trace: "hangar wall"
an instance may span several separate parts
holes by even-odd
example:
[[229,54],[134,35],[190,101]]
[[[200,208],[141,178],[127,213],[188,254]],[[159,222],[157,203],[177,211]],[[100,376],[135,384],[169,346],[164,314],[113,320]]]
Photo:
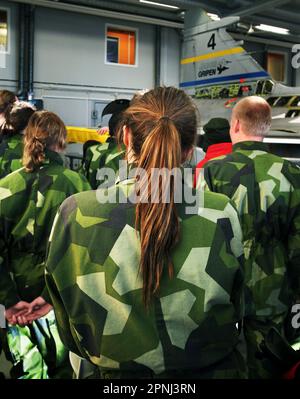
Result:
[[[266,67],[266,56],[267,52],[274,52],[281,53],[285,55],[286,69],[286,80],[283,84],[290,86],[296,85],[293,79],[292,66],[291,61],[293,54],[291,51],[291,48],[258,43],[254,42],[247,41],[247,38],[246,38],[243,46],[252,56],[258,63],[264,67]],[[298,73],[299,75],[299,81],[300,79],[300,69]]]
[[[95,126],[99,124],[101,112],[106,103],[116,98],[131,98],[136,90],[153,87],[155,83],[155,65],[156,27],[151,25],[55,10],[36,6],[35,25],[34,90],[35,97],[44,99],[44,107],[60,115],[66,124],[78,126]],[[138,63],[136,67],[105,64],[105,28],[106,24],[123,26],[138,29]],[[181,35],[178,30],[161,27],[160,80],[161,84],[178,86],[179,82]],[[5,0],[0,0],[0,7],[6,7],[10,9],[10,50],[5,59],[6,67],[0,69],[0,86],[13,90],[17,90],[18,60],[18,5]],[[287,64],[287,78],[285,84],[300,86],[300,69],[293,71],[291,67],[292,52],[289,48],[276,47],[265,44],[245,41],[244,46],[263,66],[266,51],[281,51],[286,54]]]
[[162,36],[161,59],[161,83],[165,85],[172,85],[179,86],[180,74],[181,45],[181,32],[177,30],[168,28],[162,28]]
[[296,70],[294,74],[295,78],[294,77],[295,85],[295,86],[300,87],[300,68],[296,69]]
[[[137,89],[152,86],[154,82],[154,71],[153,67],[154,51],[154,30],[152,25],[130,24],[117,20],[104,20],[95,16],[83,15],[74,13],[43,8],[37,8],[35,17],[36,21],[34,77],[35,82],[56,82],[60,84],[83,85],[90,86]],[[138,28],[138,66],[131,66],[109,65],[105,64],[105,23],[119,26]]]
[[[155,26],[127,21],[111,19],[56,10],[36,6],[35,19],[34,70],[34,93],[36,98],[42,98],[44,102],[44,107],[59,114],[66,124],[78,126],[94,126],[99,124],[101,112],[105,104],[117,98],[130,98],[138,90],[154,87],[155,81]],[[137,50],[137,66],[109,65],[105,63],[105,34],[106,24],[133,28],[138,30]],[[179,67],[181,40],[180,35],[176,30],[169,28],[161,28],[161,59],[160,84],[179,86]],[[0,86],[9,85],[12,90],[16,90],[18,45],[18,28],[17,5],[0,0],[0,6],[11,8],[11,53],[7,58],[7,67],[0,69]],[[11,79],[7,83],[4,79]]]
[[[35,52],[34,69],[35,95],[44,99],[45,108],[50,109],[59,114],[67,124],[79,126],[92,126],[98,124],[102,109],[106,103],[118,97],[130,98],[136,90],[154,86],[154,27],[150,25],[128,24],[118,20],[108,20],[97,17],[42,8],[36,8]],[[132,66],[109,65],[105,64],[105,23],[138,29],[138,63],[136,67]],[[92,114],[98,118],[92,119]]]

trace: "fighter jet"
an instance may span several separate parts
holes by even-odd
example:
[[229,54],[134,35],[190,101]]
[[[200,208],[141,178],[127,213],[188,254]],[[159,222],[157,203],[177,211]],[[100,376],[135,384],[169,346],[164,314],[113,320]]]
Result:
[[272,108],[272,121],[271,135],[275,137],[296,139],[300,144],[300,88],[288,87],[274,81],[270,76],[243,47],[243,42],[236,42],[227,30],[231,26],[239,22],[239,17],[229,17],[216,21],[211,21],[186,30],[184,34],[183,55],[181,62],[181,80],[180,87],[193,97],[201,113],[201,126],[214,117],[222,117],[230,119],[231,111],[236,102],[244,96],[255,95],[263,96],[268,101]]

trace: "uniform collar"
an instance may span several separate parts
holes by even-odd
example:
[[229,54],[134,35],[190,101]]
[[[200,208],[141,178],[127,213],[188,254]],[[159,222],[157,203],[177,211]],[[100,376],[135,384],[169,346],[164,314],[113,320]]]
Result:
[[121,173],[121,177],[120,174],[120,170],[117,172],[119,173],[116,179],[115,183],[118,184],[120,183],[125,184],[130,184],[135,182],[135,178],[129,176],[131,170],[137,166],[134,164],[130,164],[126,163],[126,171],[122,170]]
[[14,132],[4,131],[3,134],[2,133],[4,139],[8,141],[13,139],[22,140],[24,136],[23,131],[18,132]]
[[109,136],[108,137],[105,142],[106,143],[112,143],[117,144],[115,137]]
[[[136,178],[133,176],[132,178],[132,173],[130,176],[130,171],[135,168],[137,168],[137,165],[134,163],[128,164],[127,162],[127,167],[126,172],[122,171],[122,176],[118,175],[116,178],[115,184],[117,184],[121,183],[126,185],[127,184],[131,184],[136,182]],[[182,172],[182,176],[184,176],[184,169],[186,169],[182,166],[180,166],[181,172]],[[119,172],[120,174],[120,171]]]
[[267,143],[256,141],[242,141],[244,142],[240,142],[233,145],[233,151],[244,150],[250,151],[255,150],[259,150],[268,152],[269,148]]
[[47,149],[45,151],[45,160],[43,161],[43,165],[53,163],[57,163],[61,165],[65,164],[64,163],[62,156],[58,153],[54,151]]

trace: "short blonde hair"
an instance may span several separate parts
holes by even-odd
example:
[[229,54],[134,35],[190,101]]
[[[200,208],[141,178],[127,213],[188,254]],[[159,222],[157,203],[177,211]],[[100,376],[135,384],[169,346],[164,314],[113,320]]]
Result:
[[237,103],[233,110],[233,118],[240,120],[243,126],[246,135],[259,136],[263,137],[267,135],[271,125],[271,108],[267,101],[260,97],[256,96],[250,96],[243,99]]

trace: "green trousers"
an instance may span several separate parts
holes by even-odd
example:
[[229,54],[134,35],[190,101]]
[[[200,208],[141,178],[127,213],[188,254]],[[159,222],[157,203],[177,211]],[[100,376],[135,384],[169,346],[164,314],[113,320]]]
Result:
[[15,370],[14,375],[20,379],[38,379],[61,378],[72,378],[72,372],[69,360],[68,352],[61,341],[58,332],[53,309],[45,316],[35,321],[31,325],[23,327],[8,325],[7,332],[7,338],[8,346],[12,356]]

